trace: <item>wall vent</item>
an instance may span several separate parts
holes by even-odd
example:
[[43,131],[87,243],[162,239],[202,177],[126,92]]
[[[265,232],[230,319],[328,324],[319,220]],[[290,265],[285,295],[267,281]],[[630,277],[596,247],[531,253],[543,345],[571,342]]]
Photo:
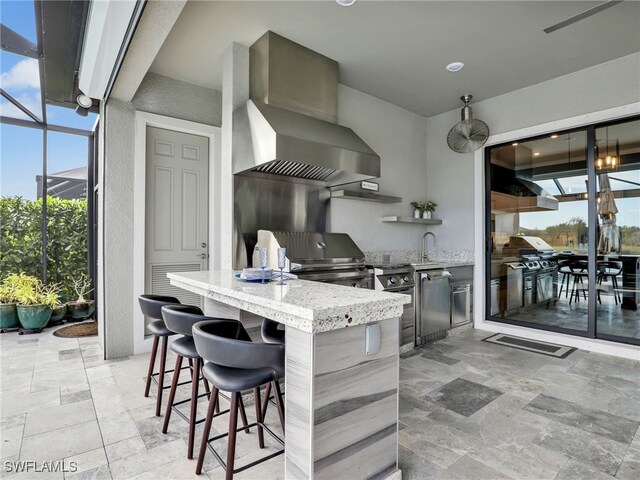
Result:
[[180,264],[151,264],[150,286],[151,294],[172,296],[178,298],[182,304],[193,305],[203,308],[203,298],[199,295],[171,285],[166,273],[173,273],[195,271],[201,271],[203,266],[199,263],[184,263]]

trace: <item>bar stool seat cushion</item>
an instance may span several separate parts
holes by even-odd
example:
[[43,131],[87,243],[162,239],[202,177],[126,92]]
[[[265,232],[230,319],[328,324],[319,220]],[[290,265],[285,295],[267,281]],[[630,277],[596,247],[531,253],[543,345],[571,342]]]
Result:
[[172,342],[171,347],[170,347],[172,351],[181,356],[187,358],[199,358],[199,354],[198,354],[192,337],[184,336]]
[[232,392],[238,392],[254,388],[273,381],[277,379],[278,375],[275,369],[268,367],[249,369],[244,369],[225,367],[207,361],[203,369],[203,375],[210,381],[220,390]]
[[152,322],[147,325],[147,329],[150,334],[161,337],[164,336],[169,336],[174,335],[174,332],[168,330],[166,326],[162,320],[157,320]]

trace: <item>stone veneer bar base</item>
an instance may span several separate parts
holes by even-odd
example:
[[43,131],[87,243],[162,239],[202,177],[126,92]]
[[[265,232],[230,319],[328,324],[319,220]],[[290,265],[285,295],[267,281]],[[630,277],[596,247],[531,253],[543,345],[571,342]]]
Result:
[[397,318],[380,322],[382,341],[380,351],[374,355],[366,355],[364,351],[365,325],[314,334],[287,327],[286,424],[286,443],[285,478],[305,479],[366,478],[385,478],[397,471],[397,420],[399,369]]

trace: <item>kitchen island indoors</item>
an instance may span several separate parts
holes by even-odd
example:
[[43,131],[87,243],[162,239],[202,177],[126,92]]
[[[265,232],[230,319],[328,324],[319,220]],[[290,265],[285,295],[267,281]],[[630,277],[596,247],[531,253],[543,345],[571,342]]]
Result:
[[398,463],[398,385],[399,381],[398,322],[408,298],[402,295],[301,280],[288,280],[286,285],[250,283],[236,279],[232,271],[168,273],[172,285],[196,293],[216,302],[274,320],[285,325],[286,333],[285,419],[285,477],[293,479],[316,478],[399,478]]

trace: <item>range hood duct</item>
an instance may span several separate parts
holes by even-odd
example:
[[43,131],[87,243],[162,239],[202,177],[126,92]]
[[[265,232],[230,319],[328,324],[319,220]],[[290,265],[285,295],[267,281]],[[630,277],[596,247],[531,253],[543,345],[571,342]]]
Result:
[[337,115],[338,63],[272,32],[266,32],[250,49],[251,100],[237,109],[233,116],[233,174],[270,174],[308,181],[317,181],[329,186],[333,186],[380,177],[380,157],[359,137],[351,129],[334,123]]

